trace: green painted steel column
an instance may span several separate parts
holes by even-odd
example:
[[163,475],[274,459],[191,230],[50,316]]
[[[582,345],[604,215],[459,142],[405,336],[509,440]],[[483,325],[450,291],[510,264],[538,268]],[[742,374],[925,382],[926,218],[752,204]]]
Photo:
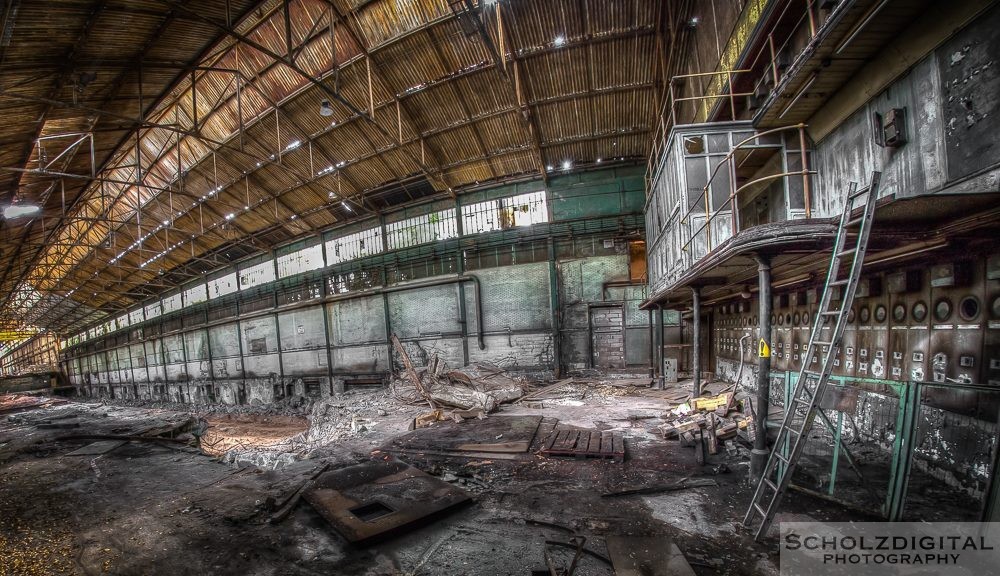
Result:
[[884,515],[891,521],[898,521],[902,519],[911,465],[917,419],[920,408],[920,382],[907,382],[899,395],[900,401],[896,429],[896,437],[893,448],[893,454],[890,472],[889,487],[885,504]]
[[837,427],[834,433],[833,453],[828,493],[831,497],[834,494],[839,462],[841,438],[842,436],[843,416],[843,412],[837,411]]

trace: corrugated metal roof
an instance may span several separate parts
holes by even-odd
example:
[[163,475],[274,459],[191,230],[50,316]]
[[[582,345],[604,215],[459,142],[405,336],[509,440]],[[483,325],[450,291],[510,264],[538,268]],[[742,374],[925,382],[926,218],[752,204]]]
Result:
[[[179,6],[157,0],[67,0],[52,8],[26,3],[17,15],[11,45],[3,49],[0,72],[7,81],[0,90],[0,112],[11,120],[0,127],[0,166],[31,171],[40,167],[36,135],[94,132],[95,165],[103,182],[90,180],[90,138],[65,155],[67,177],[60,182],[49,174],[7,170],[0,181],[8,198],[16,190],[26,199],[45,203],[45,219],[6,224],[10,246],[3,250],[0,296],[27,287],[65,294],[105,311],[128,306],[148,292],[148,287],[202,269],[184,264],[245,239],[258,249],[359,216],[337,209],[342,198],[364,195],[381,208],[444,190],[545,171],[545,165],[569,160],[586,164],[601,158],[641,159],[651,130],[658,0],[504,0],[467,12],[454,12],[448,0],[289,0],[290,39],[285,36],[285,11],[280,0],[258,3],[229,0],[233,31],[226,33],[226,4],[194,0]],[[332,115],[318,113],[323,100],[330,101]],[[421,180],[420,191],[396,183]],[[64,328],[56,317],[37,321]],[[497,62],[490,47],[503,47]]]

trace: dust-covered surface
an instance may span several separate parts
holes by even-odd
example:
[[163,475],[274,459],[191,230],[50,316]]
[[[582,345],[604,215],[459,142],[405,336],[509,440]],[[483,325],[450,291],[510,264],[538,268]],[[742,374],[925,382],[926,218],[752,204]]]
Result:
[[[593,377],[556,388],[535,381],[524,388],[529,397],[517,404],[503,403],[494,415],[541,415],[559,426],[623,431],[627,456],[624,463],[601,459],[545,458],[533,449],[512,459],[483,455],[399,454],[395,456],[472,494],[476,504],[372,547],[360,549],[348,545],[307,503],[299,502],[282,522],[268,522],[288,499],[316,473],[386,456],[378,447],[409,431],[414,418],[429,409],[426,404],[401,402],[383,390],[358,390],[294,408],[198,406],[129,406],[76,402],[0,415],[0,574],[361,574],[365,575],[440,574],[525,574],[544,569],[546,552],[554,564],[567,568],[575,550],[546,542],[568,543],[575,535],[586,539],[583,547],[605,557],[607,535],[668,535],[673,537],[698,575],[777,573],[776,542],[757,543],[738,529],[748,498],[746,450],[733,440],[702,466],[695,462],[694,449],[662,438],[663,417],[676,405],[657,392],[629,382],[609,382]],[[99,456],[67,456],[93,440],[72,437],[84,434],[130,435],[184,426],[176,441],[134,441]],[[819,519],[858,518],[793,493],[783,508]],[[673,483],[687,477],[710,484],[670,492],[603,497],[603,493]],[[580,575],[611,575],[611,568],[599,558],[584,553],[575,572]],[[190,444],[199,439],[229,448],[213,457]],[[430,424],[473,427],[482,420]]]

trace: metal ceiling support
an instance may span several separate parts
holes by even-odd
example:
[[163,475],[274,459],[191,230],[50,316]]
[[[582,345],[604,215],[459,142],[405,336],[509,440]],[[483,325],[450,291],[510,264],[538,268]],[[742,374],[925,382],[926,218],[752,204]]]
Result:
[[[379,124],[372,115],[366,114],[339,93],[328,86],[323,82],[300,68],[292,61],[276,53],[235,30],[231,26],[217,22],[188,9],[173,0],[155,0],[187,14],[193,18],[217,29],[242,43],[252,47],[271,58],[282,63],[295,73],[340,103],[351,112],[367,119],[373,127],[390,141],[394,140],[392,134]],[[443,179],[405,148],[399,145],[399,150],[410,158],[430,180],[437,181],[453,194],[453,190]]]
[[503,24],[503,3],[497,3],[494,8],[496,10],[498,35],[502,37],[504,46],[511,46],[509,55],[514,73],[513,80],[504,72],[500,74],[504,80],[504,84],[511,90],[520,109],[520,116],[529,138],[535,149],[537,167],[545,185],[549,184],[547,167],[545,163],[538,126],[533,114],[530,102],[526,99],[521,82],[521,74],[520,65],[517,59],[515,50],[510,41],[508,33]]
[[[371,81],[371,74],[373,70],[380,79],[383,75],[378,63],[373,61],[375,56],[369,47],[366,47],[351,21],[342,14],[336,4],[329,0],[325,0],[331,10],[331,28],[340,22],[351,38],[354,44],[357,45],[366,59],[369,75],[369,85]],[[425,148],[429,148],[422,134],[422,130],[418,127],[413,119],[413,113],[402,101],[398,95],[390,92],[397,110],[397,132],[396,145],[401,148],[406,144],[403,140],[402,132],[402,118],[401,109],[405,110],[409,127],[421,147],[421,162],[425,161],[423,157]],[[457,197],[450,184],[445,181],[443,172],[440,180],[445,183],[448,193],[453,198]],[[430,155],[432,162],[440,168],[441,162],[433,150]],[[425,28],[430,35],[431,27]],[[336,15],[336,21],[332,20],[333,15]]]

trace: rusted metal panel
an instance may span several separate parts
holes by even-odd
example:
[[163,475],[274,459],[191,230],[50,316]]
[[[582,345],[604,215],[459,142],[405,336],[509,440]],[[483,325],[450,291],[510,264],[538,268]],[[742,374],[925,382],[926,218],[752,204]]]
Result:
[[470,501],[470,496],[464,491],[397,460],[378,460],[325,473],[317,478],[312,488],[302,495],[332,526],[340,535],[353,544],[367,545],[412,529],[421,523],[428,522]]

